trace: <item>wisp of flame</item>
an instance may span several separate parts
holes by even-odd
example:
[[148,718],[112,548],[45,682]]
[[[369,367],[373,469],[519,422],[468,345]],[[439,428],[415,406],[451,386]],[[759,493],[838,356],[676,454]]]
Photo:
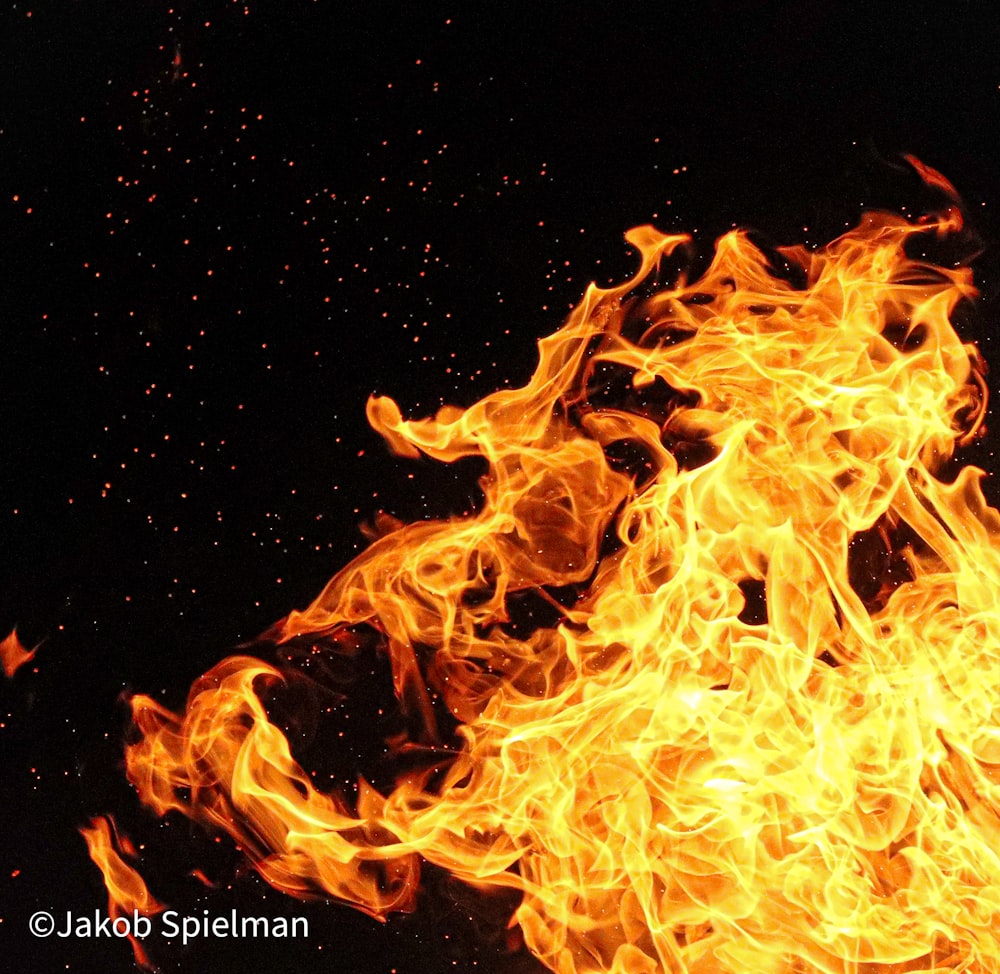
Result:
[[[110,817],[93,818],[89,827],[84,827],[79,830],[86,843],[90,857],[100,870],[108,893],[108,916],[113,926],[120,917],[131,922],[131,914],[136,913],[147,916],[161,912],[164,907],[149,892],[145,882],[139,872],[125,860],[118,848],[134,859],[135,851],[127,837],[119,833]],[[142,967],[151,967],[150,960],[138,938],[130,933],[128,937],[131,943],[136,961]]]
[[[391,662],[396,696],[420,727],[408,744],[441,741],[442,712],[458,726],[440,763],[403,772],[387,790],[360,781],[356,800],[318,790],[265,707],[266,687],[283,679],[281,669],[245,655],[226,659],[197,682],[181,715],[142,695],[131,702],[140,737],[127,751],[127,772],[144,802],[161,815],[173,810],[234,836],[269,883],[296,896],[333,896],[377,917],[413,906],[421,861],[433,863],[479,889],[508,888],[520,894],[515,916],[529,950],[557,974],[1000,972],[1000,515],[985,502],[978,468],[943,469],[958,447],[980,434],[986,399],[983,360],[950,323],[956,305],[975,296],[970,271],[913,257],[921,244],[960,227],[951,212],[923,223],[877,213],[823,248],[787,247],[766,255],[743,231],[725,234],[699,280],[657,284],[660,262],[690,241],[642,226],[626,236],[642,257],[635,277],[606,291],[592,285],[561,330],[540,342],[539,364],[528,384],[422,420],[405,419],[390,398],[371,398],[367,417],[396,453],[450,463],[466,456],[484,459],[483,501],[474,515],[391,527],[331,580],[312,605],[281,623],[279,639],[322,638],[349,657],[355,633],[376,633]],[[552,611],[553,623],[511,626],[511,606],[528,592]]]
[[38,647],[30,650],[23,645],[17,635],[15,628],[0,642],[0,667],[8,679],[12,679],[18,670],[33,659]]

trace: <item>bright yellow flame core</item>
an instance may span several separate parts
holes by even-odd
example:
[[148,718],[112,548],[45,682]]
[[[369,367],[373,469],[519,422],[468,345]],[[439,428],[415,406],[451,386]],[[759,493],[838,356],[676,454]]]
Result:
[[[133,710],[144,738],[127,752],[129,776],[158,813],[174,809],[227,830],[246,846],[267,880],[297,895],[326,891],[376,915],[411,905],[421,857],[480,887],[512,887],[524,893],[516,917],[531,951],[558,973],[1000,971],[1000,516],[983,500],[979,470],[966,467],[950,485],[934,477],[958,444],[974,436],[986,406],[978,352],[958,339],[949,318],[957,302],[975,295],[968,270],[933,267],[907,256],[903,246],[954,224],[917,225],[880,213],[822,249],[786,248],[781,254],[807,281],[805,288],[789,285],[742,232],[724,236],[703,278],[646,295],[659,259],[687,241],[644,226],[627,235],[643,256],[639,273],[620,288],[591,289],[560,331],[541,342],[538,370],[525,388],[493,393],[466,411],[446,407],[432,420],[404,421],[392,400],[371,399],[368,418],[398,453],[444,460],[477,454],[488,461],[483,509],[472,517],[400,526],[340,572],[310,608],[285,620],[285,638],[368,623],[385,636],[400,698],[434,731],[429,692],[439,693],[460,721],[463,747],[441,782],[408,773],[387,796],[362,783],[358,807],[315,790],[254,692],[255,678],[280,679],[278,671],[249,657],[227,659],[194,686],[183,717],[139,696]],[[849,579],[849,550],[858,532],[878,533],[903,553],[906,578],[863,601]],[[502,626],[510,593],[572,584],[582,591],[560,624],[519,639]],[[665,416],[619,405],[593,405],[591,391],[607,368],[632,371],[632,403],[666,384],[678,393]],[[649,461],[640,477],[617,471],[606,453],[622,441],[640,449]],[[750,624],[740,583],[752,578],[765,586],[767,620]],[[679,466],[670,443],[707,442],[714,456],[698,467]],[[620,539],[614,552],[598,557],[606,531]]]

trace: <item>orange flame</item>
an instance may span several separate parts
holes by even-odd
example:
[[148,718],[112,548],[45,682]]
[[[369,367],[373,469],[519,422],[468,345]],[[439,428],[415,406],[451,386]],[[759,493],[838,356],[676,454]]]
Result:
[[[404,772],[386,795],[361,780],[356,803],[317,791],[265,709],[262,693],[281,671],[250,657],[228,658],[195,683],[182,716],[141,695],[131,703],[142,738],[127,750],[127,772],[145,802],[161,815],[173,809],[232,834],[271,884],[296,895],[334,895],[376,916],[412,906],[421,859],[481,888],[513,887],[522,897],[515,916],[530,950],[557,974],[968,972],[1000,972],[1000,515],[983,499],[980,470],[966,466],[951,483],[938,475],[957,447],[979,435],[987,397],[979,351],[960,341],[949,319],[957,303],[975,296],[969,270],[937,267],[908,255],[920,235],[956,229],[953,214],[927,225],[877,213],[824,248],[787,247],[768,258],[742,231],[725,234],[701,279],[654,289],[654,270],[689,239],[641,226],[626,235],[642,256],[636,276],[609,291],[592,285],[563,328],[541,342],[538,368],[525,388],[495,392],[467,410],[445,406],[433,419],[405,420],[391,399],[371,398],[367,417],[397,453],[444,461],[475,455],[487,461],[481,509],[474,516],[396,527],[335,576],[313,605],[282,623],[280,639],[323,635],[348,656],[364,631],[376,632],[391,659],[397,697],[421,728],[396,750],[445,741],[438,726],[446,710],[460,741],[433,768]],[[515,625],[511,614],[529,592],[559,615],[554,624]]]
[[19,668],[34,658],[37,648],[29,650],[21,643],[14,628],[0,643],[0,663],[8,679],[12,679]]
[[[130,918],[134,911],[147,915],[160,913],[165,908],[149,892],[140,874],[123,859],[118,848],[134,858],[135,850],[128,838],[118,834],[110,818],[99,817],[91,820],[91,828],[84,827],[79,830],[87,844],[90,857],[101,871],[108,893],[108,915],[112,922],[118,917]],[[148,969],[152,966],[140,942],[133,936],[129,936],[137,964]]]

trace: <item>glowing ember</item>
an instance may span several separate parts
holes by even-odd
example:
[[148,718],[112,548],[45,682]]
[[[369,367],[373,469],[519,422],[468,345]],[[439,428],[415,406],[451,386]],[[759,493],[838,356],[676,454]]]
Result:
[[[249,656],[227,659],[195,683],[182,716],[141,695],[131,705],[142,738],[127,750],[127,769],[143,800],[161,815],[172,809],[233,835],[272,885],[296,895],[333,895],[377,916],[412,906],[423,859],[481,888],[509,887],[523,894],[515,918],[531,951],[557,973],[1000,971],[1000,514],[986,505],[974,467],[947,482],[936,475],[958,446],[977,435],[986,408],[981,359],[949,323],[956,304],[975,295],[969,270],[931,266],[907,253],[961,226],[951,211],[938,221],[916,224],[878,213],[824,248],[785,247],[769,258],[740,231],[724,235],[701,279],[653,288],[655,268],[689,240],[642,226],[627,236],[643,257],[635,278],[610,291],[591,287],[562,330],[541,342],[539,367],[524,389],[498,391],[466,410],[445,407],[432,419],[408,421],[388,398],[369,401],[368,418],[397,453],[449,462],[471,455],[486,459],[482,508],[474,517],[396,526],[332,579],[314,604],[281,624],[281,641],[308,636],[326,653],[350,656],[375,639],[390,656],[397,697],[415,729],[393,749],[438,753],[437,765],[402,772],[386,795],[362,781],[356,801],[317,791],[258,696],[281,672]],[[459,722],[451,748],[445,720]]]
[[0,663],[6,676],[11,680],[19,668],[34,658],[37,648],[29,650],[20,642],[15,629],[0,642]]
[[[119,849],[127,855],[135,858],[135,851],[130,841],[116,832],[113,821],[107,818],[96,818],[91,821],[91,828],[81,828],[80,832],[87,844],[90,856],[101,871],[109,895],[108,916],[113,926],[116,918],[123,917],[130,922],[135,911],[144,915],[156,914],[163,910],[163,906],[149,892],[140,874],[122,858]],[[147,955],[137,939],[130,935],[136,961],[143,966],[149,966]]]

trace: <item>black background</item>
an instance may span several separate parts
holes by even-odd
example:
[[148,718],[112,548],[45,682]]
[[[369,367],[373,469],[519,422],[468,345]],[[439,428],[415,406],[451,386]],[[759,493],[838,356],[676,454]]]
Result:
[[[909,151],[953,180],[983,245],[976,274],[983,296],[966,329],[994,362],[1000,267],[997,244],[1000,65],[989,3],[849,5],[789,3],[450,5],[269,0],[135,3],[54,2],[7,5],[0,153],[3,258],[0,306],[0,636],[14,627],[38,656],[0,689],[3,850],[0,859],[0,968],[103,973],[133,968],[127,943],[31,939],[25,924],[35,910],[91,912],[107,905],[102,883],[76,828],[109,812],[144,850],[142,868],[154,892],[178,909],[310,917],[309,941],[152,946],[165,971],[350,971],[354,972],[537,971],[532,959],[506,951],[503,924],[512,904],[479,899],[432,872],[418,914],[380,924],[337,905],[301,905],[267,889],[230,850],[179,819],[162,824],[141,810],[121,771],[127,693],[148,692],[177,708],[195,676],[313,596],[366,542],[358,527],[382,508],[406,520],[460,513],[475,501],[475,471],[393,459],[363,421],[369,393],[391,393],[412,416],[463,403],[531,374],[535,340],[556,329],[589,280],[619,281],[634,265],[621,234],[639,222],[694,232],[704,253],[730,225],[750,226],[774,242],[826,241],[873,207],[920,209],[940,202],[900,159]],[[365,721],[366,692],[334,719]],[[209,892],[186,874],[197,865],[222,885]],[[969,459],[991,466],[993,435]]]

